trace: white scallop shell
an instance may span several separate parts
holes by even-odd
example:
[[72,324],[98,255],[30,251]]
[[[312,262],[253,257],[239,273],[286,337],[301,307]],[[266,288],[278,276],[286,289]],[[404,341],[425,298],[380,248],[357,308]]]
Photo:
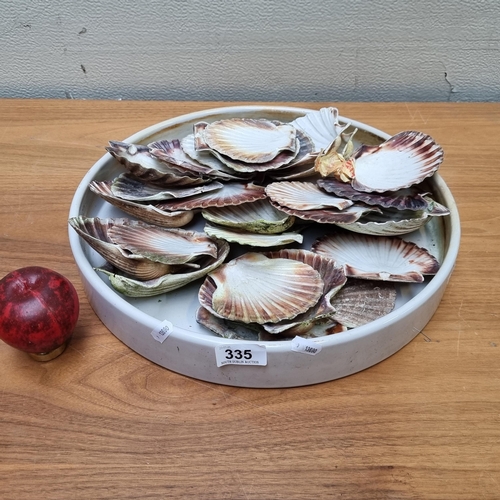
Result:
[[308,135],[313,141],[315,148],[315,152],[319,152],[323,150],[328,149],[335,140],[345,129],[349,127],[349,124],[341,124],[338,120],[338,112],[337,108],[330,107],[328,108],[322,108],[317,111],[312,111],[303,116],[292,121],[291,124]]
[[421,132],[408,131],[399,133],[378,146],[362,146],[354,155],[354,170],[355,176],[352,182],[353,188],[360,191],[374,192],[396,191],[419,183],[436,172],[443,160],[443,150],[431,137]]
[[283,124],[277,125],[269,120],[257,119],[234,118],[221,120],[208,124],[203,132],[203,138],[210,148],[230,158],[247,163],[262,163],[269,162],[281,152],[287,150],[295,152],[297,147],[295,127],[289,124]]
[[205,219],[215,224],[240,229],[254,233],[263,234],[269,234],[280,233],[288,229],[293,225],[295,218],[286,214],[272,206],[267,199],[266,199],[234,206],[216,207],[208,208],[203,210],[202,214]]
[[[314,161],[315,156],[313,152],[314,146],[311,139],[304,133],[298,130],[296,132],[296,145],[295,150],[285,150],[280,152],[272,159],[266,162],[256,163],[250,163],[230,158],[215,150],[211,149],[200,140],[200,136],[207,124],[203,122],[195,125],[195,133],[186,137],[181,141],[181,145],[186,153],[192,158],[211,167],[216,163],[222,164],[242,177],[251,175],[257,172],[269,172],[271,174],[275,171],[285,169],[299,168]],[[200,142],[202,145],[200,149]]]
[[350,232],[339,232],[334,234],[325,236],[317,240],[313,245],[312,251],[331,258],[339,265],[343,266],[346,276],[358,278],[402,282],[422,282],[425,275],[435,275],[439,268],[439,262],[426,249],[422,248],[411,242],[405,241],[397,237],[363,235]]
[[199,298],[201,305],[219,317],[245,323],[275,323],[284,319],[291,319],[316,304],[323,292],[323,282],[318,272],[308,265],[288,259],[270,259],[259,253],[248,253],[220,267],[209,275],[200,289]]
[[261,247],[265,248],[285,245],[293,243],[303,243],[303,237],[301,234],[294,232],[285,232],[277,234],[258,234],[244,230],[230,229],[219,226],[208,224],[206,224],[204,230],[206,234],[214,238],[222,239],[229,242],[256,247]]
[[316,184],[311,182],[291,181],[283,181],[269,184],[266,188],[266,193],[269,198],[276,203],[281,206],[299,210],[315,210],[334,207],[339,210],[342,210],[353,205],[353,202],[344,198],[339,198],[329,194],[319,188]]

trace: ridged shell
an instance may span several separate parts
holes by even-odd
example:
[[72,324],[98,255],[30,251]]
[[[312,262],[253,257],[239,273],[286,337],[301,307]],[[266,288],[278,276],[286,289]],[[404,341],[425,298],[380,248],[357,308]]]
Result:
[[353,155],[355,177],[352,183],[353,188],[360,191],[374,192],[396,191],[419,183],[437,171],[443,159],[443,150],[431,137],[421,132],[407,131],[397,134],[378,146],[363,146]]
[[381,214],[373,212],[367,214],[357,221],[349,224],[336,224],[345,229],[358,233],[379,236],[396,236],[410,233],[419,229],[427,223],[430,219],[428,213],[424,211],[415,211],[405,210],[385,209]]
[[347,284],[332,298],[332,306],[336,311],[331,317],[339,323],[349,328],[354,328],[366,324],[390,313],[394,308],[396,300],[396,290],[394,284],[360,280],[348,280]]
[[254,175],[253,170],[248,172],[239,171],[237,172],[216,156],[215,156],[210,149],[204,150],[197,150],[196,147],[195,134],[189,134],[189,135],[181,139],[180,144],[181,147],[188,157],[197,162],[216,171],[222,171],[229,175],[231,175],[233,179],[251,179]]
[[270,259],[259,253],[247,253],[212,272],[200,288],[199,297],[201,305],[221,318],[247,323],[275,323],[284,319],[291,319],[315,305],[321,296],[323,289],[323,282],[318,272],[308,265],[288,259]]
[[258,341],[260,328],[252,328],[253,325],[249,325],[228,321],[222,318],[216,316],[206,309],[201,307],[197,310],[196,317],[196,321],[200,324],[204,326],[217,335],[223,338],[231,339],[244,340]]
[[180,229],[168,229],[151,226],[124,223],[111,225],[107,232],[110,239],[121,248],[135,255],[139,255],[154,261],[170,264],[185,264],[193,262],[201,256],[210,256],[215,258],[217,254],[217,247],[214,241],[202,233]]
[[178,272],[174,274],[168,274],[158,278],[145,281],[139,281],[116,273],[104,268],[99,268],[96,270],[108,276],[111,286],[117,291],[129,297],[149,297],[158,295],[178,289],[204,276],[221,265],[228,255],[230,248],[227,242],[221,240],[216,242],[218,252],[216,257],[203,257],[197,262],[201,268],[186,272]]
[[207,208],[202,211],[203,217],[212,223],[260,234],[271,234],[280,233],[288,229],[293,225],[295,218],[284,213],[275,208],[265,199],[233,206]]
[[308,135],[313,141],[315,148],[315,152],[319,152],[330,147],[333,142],[350,124],[341,124],[338,119],[338,112],[337,108],[330,107],[328,108],[322,108],[317,111],[312,111],[292,121],[291,124]]
[[317,240],[312,247],[312,251],[331,258],[339,265],[343,266],[347,277],[399,282],[422,282],[425,275],[435,275],[439,268],[439,263],[427,250],[397,237],[374,236],[357,234],[350,232],[341,232],[325,236]]
[[188,156],[184,151],[179,140],[175,139],[171,141],[165,140],[158,141],[148,144],[150,154],[157,158],[181,168],[185,172],[194,175],[205,176],[222,180],[240,180],[241,176],[236,174],[220,162],[216,165],[206,166]]
[[[293,163],[295,159],[299,154],[301,146],[301,142],[297,137],[294,149],[289,149],[278,152],[274,157],[267,161],[263,162],[247,162],[229,157],[214,149],[205,149],[205,145],[202,150],[196,150],[197,144],[199,148],[200,141],[196,139],[202,135],[204,130],[208,125],[206,122],[195,125],[194,146],[197,153],[204,154],[209,153],[220,162],[239,174],[252,174],[255,172],[264,172],[270,170],[275,170]],[[190,150],[190,146],[187,140],[180,143],[186,152]]]
[[140,181],[129,174],[125,173],[118,176],[111,183],[111,191],[113,195],[122,199],[130,201],[146,202],[153,201],[162,201],[172,199],[186,198],[192,196],[203,193],[218,190],[224,186],[220,182],[216,181],[201,185],[182,187],[172,186],[166,187]]
[[169,185],[184,186],[205,184],[207,180],[200,176],[193,173],[190,175],[183,169],[176,166],[160,160],[151,155],[150,150],[148,146],[138,145],[122,142],[114,141],[110,141],[106,150],[122,164],[126,167],[128,171],[138,179],[144,182],[153,182],[163,185]]
[[124,212],[137,218],[142,221],[162,227],[181,227],[189,223],[193,219],[194,211],[166,211],[158,209],[154,204],[145,204],[124,200],[113,195],[111,191],[111,181],[92,181],[89,185],[90,190],[94,193],[99,196],[112,205],[120,209]]
[[322,190],[314,183],[310,182],[289,181],[270,183],[266,188],[266,193],[268,197],[278,205],[298,210],[315,210],[334,207],[339,210],[343,210],[348,207],[353,205],[353,202],[344,198],[339,198],[326,193]]
[[329,209],[307,210],[302,210],[292,209],[278,204],[271,200],[270,203],[276,208],[288,214],[307,221],[312,221],[324,224],[352,223],[358,220],[366,214],[372,211],[381,211],[377,208],[360,205],[353,205],[343,210],[338,210],[334,208]]
[[359,201],[371,205],[375,205],[387,208],[394,208],[400,210],[413,210],[417,211],[427,209],[428,202],[424,197],[427,193],[414,187],[391,192],[379,193],[369,193],[356,190],[351,185],[332,178],[326,179],[319,179],[317,183],[319,187],[329,193],[333,193],[337,196],[355,201]]
[[274,324],[267,324],[263,325],[264,329],[272,334],[283,333],[298,335],[302,335],[311,329],[317,321],[334,313],[334,309],[331,305],[331,298],[346,284],[346,277],[343,271],[340,267],[336,267],[335,262],[330,258],[302,249],[283,249],[281,250],[263,254],[270,258],[285,258],[295,260],[309,265],[319,273],[323,281],[323,290],[322,295],[318,302],[307,311],[303,313],[291,320],[284,320]]
[[122,271],[134,277],[139,280],[148,280],[165,274],[171,272],[175,269],[172,265],[162,262],[156,262],[144,256],[132,254],[125,250],[115,243],[109,235],[109,229],[116,224],[125,224],[129,223],[141,226],[142,223],[125,219],[111,219],[87,218],[80,216],[69,219],[69,223],[78,234],[83,239],[108,262]]
[[243,204],[266,198],[265,189],[261,186],[251,183],[246,184],[234,182],[230,182],[223,185],[221,189],[213,192],[205,193],[188,198],[184,200],[177,200],[167,201],[159,204],[157,207],[163,210],[185,210],[202,209],[210,207],[220,207]]
[[296,128],[289,124],[283,124],[277,125],[270,121],[253,119],[236,118],[216,121],[204,127],[203,138],[210,148],[230,158],[247,163],[263,163],[271,161],[282,151],[296,151]]
[[243,230],[225,228],[220,226],[206,224],[204,230],[206,234],[214,238],[222,239],[232,243],[237,243],[241,245],[246,245],[254,247],[264,247],[262,248],[275,247],[295,243],[303,243],[303,237],[301,234],[293,232],[285,232],[277,234],[258,234]]

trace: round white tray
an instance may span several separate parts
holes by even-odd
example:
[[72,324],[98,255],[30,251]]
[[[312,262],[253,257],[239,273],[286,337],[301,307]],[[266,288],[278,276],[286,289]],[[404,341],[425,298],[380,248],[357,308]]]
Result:
[[[395,353],[413,339],[426,325],[438,307],[455,264],[460,242],[460,224],[457,208],[451,193],[441,177],[436,174],[431,178],[433,197],[451,210],[451,216],[435,217],[419,231],[409,234],[405,238],[425,247],[439,259],[441,266],[437,274],[422,284],[399,285],[395,310],[386,316],[361,327],[342,333],[314,339],[322,349],[315,355],[292,351],[292,341],[258,342],[267,349],[267,366],[228,365],[217,367],[215,350],[217,346],[237,344],[239,348],[252,342],[219,338],[195,322],[195,315],[199,306],[197,294],[202,279],[176,291],[154,297],[137,299],[122,296],[110,286],[106,277],[93,269],[104,264],[104,260],[69,227],[70,244],[89,301],[95,312],[110,331],[130,348],[151,361],[176,372],[206,381],[235,386],[262,388],[301,386],[337,379],[370,367]],[[241,106],[214,109],[184,115],[152,126],[129,137],[126,141],[139,144],[146,144],[155,140],[181,138],[192,132],[192,125],[197,122],[232,117],[268,118],[289,122],[311,110],[301,108],[261,106]],[[92,217],[122,217],[126,215],[102,200],[88,189],[89,181],[111,179],[123,171],[123,167],[109,154],[105,154],[88,172],[77,189],[70,210],[70,217],[81,215]],[[376,143],[377,138],[388,139],[389,135],[362,123],[340,117],[341,121],[348,121],[360,129],[358,139],[365,143]],[[165,319],[173,325],[168,337],[160,343],[152,334]],[[202,231],[203,223],[199,220],[193,227]],[[326,233],[331,226],[325,225],[320,229]],[[306,240],[303,248],[309,248],[310,242]]]

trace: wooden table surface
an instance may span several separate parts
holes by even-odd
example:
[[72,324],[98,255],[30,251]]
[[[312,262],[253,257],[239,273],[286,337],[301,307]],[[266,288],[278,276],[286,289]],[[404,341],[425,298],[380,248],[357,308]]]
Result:
[[288,389],[246,389],[215,385],[177,374],[148,362],[120,342],[102,325],[87,302],[68,243],[67,219],[72,196],[85,173],[104,153],[108,140],[121,140],[147,126],[184,113],[236,103],[15,100],[0,100],[0,277],[17,268],[32,265],[48,266],[70,278],[80,295],[81,313],[73,338],[63,356],[42,364],[0,341],[0,499],[14,499],[303,499],[307,498],[376,499],[500,499],[500,159],[500,104],[402,103],[292,103],[304,107],[338,106],[341,114],[391,133],[412,129],[430,133],[446,152],[440,172],[454,195],[461,215],[462,239],[458,260],[440,307],[424,331],[398,353],[370,369],[339,380],[313,386]]

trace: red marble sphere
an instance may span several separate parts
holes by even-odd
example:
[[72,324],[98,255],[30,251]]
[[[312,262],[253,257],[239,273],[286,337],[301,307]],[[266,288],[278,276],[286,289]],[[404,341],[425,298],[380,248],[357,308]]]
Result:
[[48,353],[65,344],[73,331],[79,315],[79,300],[76,290],[69,280],[60,274],[47,268],[33,266],[19,269],[7,274],[0,282],[0,338],[8,344],[22,351],[30,353]]

